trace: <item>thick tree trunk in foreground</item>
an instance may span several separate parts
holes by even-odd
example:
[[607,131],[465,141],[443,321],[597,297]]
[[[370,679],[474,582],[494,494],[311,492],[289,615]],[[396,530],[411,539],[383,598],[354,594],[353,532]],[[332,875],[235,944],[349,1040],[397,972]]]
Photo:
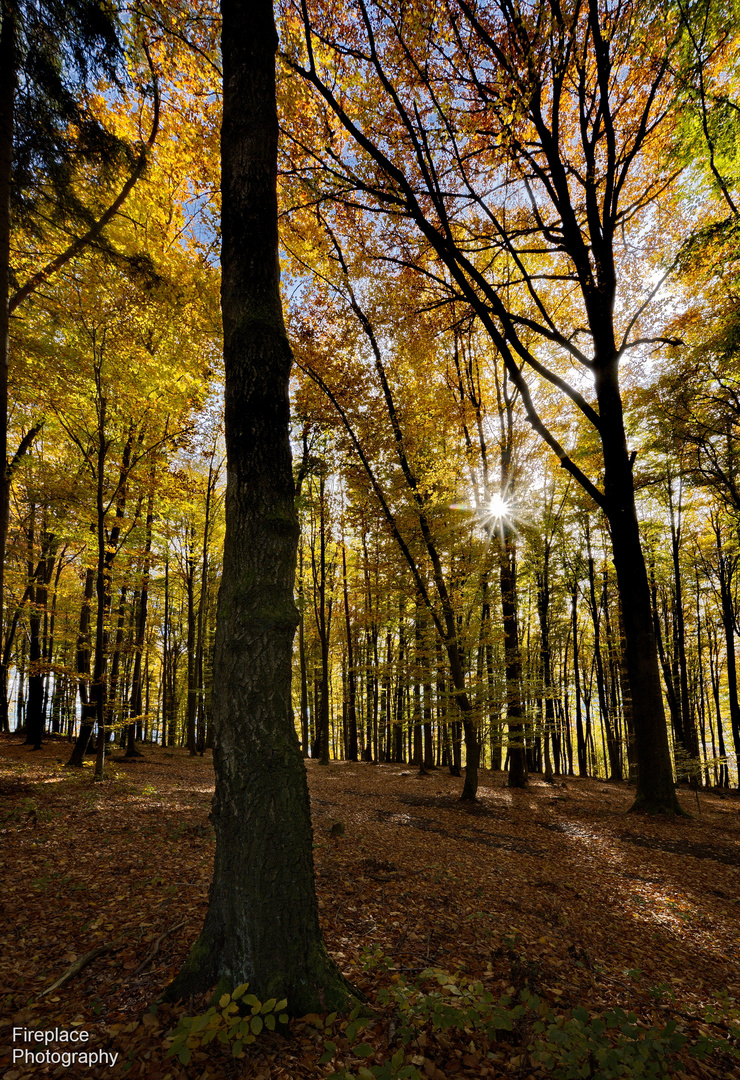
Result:
[[10,207],[14,122],[14,103],[16,79],[16,17],[13,5],[3,2],[0,6],[1,23],[0,28],[0,625],[3,621],[4,603],[4,571],[9,509],[9,476],[7,450],[8,367],[9,351],[10,243]]
[[214,873],[205,925],[183,968],[165,995],[171,1000],[213,987],[230,988],[245,981],[259,998],[286,998],[292,1015],[344,1008],[352,992],[326,951],[319,926],[314,883],[311,822],[305,770],[294,725],[291,701],[291,652],[298,616],[292,592],[298,533],[288,433],[290,351],[284,327],[279,291],[276,185],[277,121],[275,98],[275,55],[277,40],[270,0],[223,0],[224,111],[222,132],[223,250],[222,302],[226,377],[226,438],[228,470],[223,578],[219,598],[212,698],[216,787],[212,816],[217,838]]

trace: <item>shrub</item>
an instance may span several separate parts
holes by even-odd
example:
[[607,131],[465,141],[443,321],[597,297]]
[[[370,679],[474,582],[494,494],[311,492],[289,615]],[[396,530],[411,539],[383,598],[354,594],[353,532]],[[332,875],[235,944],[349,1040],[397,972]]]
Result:
[[215,1039],[231,1048],[232,1057],[244,1057],[244,1046],[254,1042],[264,1029],[274,1031],[277,1023],[286,1024],[289,1018],[283,1011],[287,1005],[287,999],[279,1001],[273,998],[261,1003],[253,994],[247,994],[248,986],[246,982],[229,993],[222,994],[217,1005],[211,1006],[205,1013],[190,1017],[182,1017],[172,1035],[172,1040],[167,1051],[168,1056],[177,1056],[182,1064],[186,1064],[191,1060],[192,1052],[206,1046]]

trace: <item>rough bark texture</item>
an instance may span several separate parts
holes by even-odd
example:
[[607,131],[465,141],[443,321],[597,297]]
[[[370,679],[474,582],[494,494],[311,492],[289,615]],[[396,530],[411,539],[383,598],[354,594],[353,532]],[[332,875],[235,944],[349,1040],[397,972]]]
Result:
[[9,482],[7,452],[8,359],[9,351],[10,240],[10,204],[14,119],[14,101],[16,78],[16,11],[11,3],[3,2],[0,6],[1,23],[0,28],[0,623],[2,619],[4,596],[4,568],[8,523]]
[[212,817],[216,833],[216,854],[209,908],[201,935],[166,996],[172,1000],[215,986],[232,987],[245,981],[260,999],[286,997],[290,1013],[343,1009],[352,992],[326,951],[318,923],[308,790],[291,707],[291,652],[298,616],[292,593],[298,535],[288,431],[288,382],[291,358],[280,304],[276,192],[277,120],[275,100],[275,53],[277,41],[270,0],[223,0],[224,111],[222,135],[223,245],[222,301],[226,379],[226,438],[228,466],[224,566],[219,600],[214,667],[213,713],[216,786]]

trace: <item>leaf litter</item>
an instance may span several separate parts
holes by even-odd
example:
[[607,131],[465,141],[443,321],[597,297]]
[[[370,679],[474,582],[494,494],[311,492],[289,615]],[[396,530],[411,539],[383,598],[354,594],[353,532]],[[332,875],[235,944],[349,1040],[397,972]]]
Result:
[[[727,1031],[722,1018],[740,995],[740,800],[736,793],[680,793],[693,817],[670,821],[625,814],[634,795],[627,784],[566,777],[549,786],[534,775],[527,790],[508,790],[503,775],[482,770],[477,804],[459,801],[460,781],[440,768],[423,777],[402,764],[309,763],[319,909],[328,949],[350,980],[367,996],[374,1015],[360,1037],[372,1053],[362,1064],[387,1061],[396,1050],[394,1010],[377,1003],[378,990],[435,968],[481,982],[496,997],[527,987],[558,1012],[584,1005],[590,1014],[621,1007],[649,1026],[675,1017],[690,1040]],[[84,1075],[168,1080],[242,1077],[251,1080],[310,1080],[357,1061],[341,1047],[341,1021],[309,1016],[292,1023],[290,1039],[268,1033],[239,1061],[217,1049],[196,1053],[188,1067],[166,1056],[167,1037],[182,1014],[206,1011],[207,999],[151,1009],[185,958],[203,923],[212,869],[213,835],[208,818],[213,789],[212,763],[180,749],[146,748],[141,760],[108,759],[109,779],[93,783],[92,769],[66,770],[67,741],[52,738],[36,754],[8,735],[0,736],[0,818],[5,870],[2,911],[0,1064],[5,1080],[65,1074],[63,1066],[12,1064],[12,1027],[77,1028],[90,1032],[89,1046],[119,1053],[115,1066],[89,1067]],[[421,1033],[406,1055],[429,1079],[547,1076],[524,1052],[523,1033],[505,1033],[494,1047],[478,1045],[469,1033],[449,1031],[433,1040]],[[676,1077],[737,1078],[739,1064],[719,1053],[701,1061],[684,1054]],[[328,1037],[338,1049],[333,1062],[318,1063]]]

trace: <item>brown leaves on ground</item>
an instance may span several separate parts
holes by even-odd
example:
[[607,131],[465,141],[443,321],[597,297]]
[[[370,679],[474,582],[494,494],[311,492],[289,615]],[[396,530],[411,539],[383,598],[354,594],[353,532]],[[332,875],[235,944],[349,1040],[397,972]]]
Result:
[[[482,772],[478,804],[459,802],[460,782],[440,769],[423,778],[405,766],[308,762],[316,845],[317,887],[327,946],[349,978],[366,993],[377,1014],[360,1037],[378,1050],[368,1063],[385,1059],[394,1051],[394,1016],[374,1002],[378,987],[400,977],[413,981],[424,968],[436,967],[480,979],[495,996],[527,985],[561,1011],[582,1004],[593,1013],[619,1005],[650,1025],[674,1015],[691,1038],[703,1031],[706,1008],[740,996],[737,958],[740,951],[740,801],[734,796],[684,793],[681,801],[694,817],[671,821],[626,815],[633,794],[626,785],[568,778],[551,787],[534,776],[527,791],[508,791],[501,774]],[[208,815],[213,788],[212,763],[182,751],[147,747],[143,759],[108,761],[111,779],[96,785],[88,767],[79,773],[64,769],[69,744],[53,739],[34,754],[10,736],[0,742],[0,823],[5,851],[0,974],[4,1019],[0,1028],[0,1064],[7,1079],[64,1074],[61,1065],[12,1065],[12,1027],[73,1027],[91,1032],[89,1046],[119,1053],[116,1066],[86,1070],[89,1076],[139,1076],[152,1080],[208,1076],[301,1080],[326,1075],[339,1065],[317,1064],[327,1036],[318,1017],[294,1023],[292,1039],[269,1035],[238,1062],[214,1050],[184,1067],[164,1055],[163,1041],[181,1013],[205,1010],[204,1003],[147,1011],[176,972],[203,923],[214,845]],[[491,1056],[468,1038],[448,1036],[427,1045],[424,1037],[408,1051],[427,1077],[536,1076],[522,1051],[505,1044]],[[735,1077],[737,1066],[716,1057],[704,1064],[685,1057],[684,1076]],[[50,995],[41,995],[82,956],[109,945]],[[369,947],[381,950],[393,970],[368,969],[361,956]]]

